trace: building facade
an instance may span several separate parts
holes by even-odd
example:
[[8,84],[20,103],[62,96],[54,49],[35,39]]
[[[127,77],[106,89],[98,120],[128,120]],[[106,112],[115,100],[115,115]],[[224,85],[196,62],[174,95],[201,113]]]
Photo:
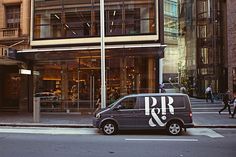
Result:
[[[33,92],[28,94],[30,102],[29,105],[32,109],[32,103],[33,97],[41,97],[41,109],[50,110],[72,110],[89,109],[93,110],[96,106],[96,102],[100,94],[101,82],[100,29],[100,7],[99,0],[68,1],[64,0],[56,0],[46,1],[31,0],[31,24],[30,49],[23,49],[17,53],[19,58],[26,63],[28,68],[31,72],[29,84],[29,90]],[[163,21],[162,0],[152,0],[148,1],[144,0],[137,1],[129,0],[105,0],[105,17],[106,71],[107,102],[108,104],[121,96],[133,93],[158,92],[159,78],[159,59],[164,57],[163,28]]]
[[181,13],[181,34],[185,34],[186,51],[186,55],[187,79],[189,88],[191,88],[191,92],[190,94],[198,96],[203,97],[205,90],[208,85],[211,85],[215,93],[222,93],[227,89],[228,71],[227,51],[225,39],[226,39],[226,15],[225,17],[226,9],[226,2],[219,0],[184,0],[180,2]]
[[165,57],[163,60],[163,82],[165,83],[169,83],[169,79],[171,79],[171,82],[175,83],[179,83],[179,69],[178,65],[180,64],[181,60],[183,61],[186,59],[184,58],[181,59],[181,56],[182,52],[179,48],[179,18],[178,5],[178,1],[176,0],[164,0],[164,41],[167,46],[165,50]]
[[24,49],[29,48],[29,43],[30,5],[30,0],[0,0],[0,16],[1,14],[0,21],[0,111],[27,111],[28,91],[27,84],[24,83],[28,78],[19,74],[19,68],[26,64],[21,61],[16,59],[16,51]]
[[227,20],[227,39],[226,44],[227,42],[228,62],[228,87],[231,92],[232,90],[235,96],[236,94],[236,19],[236,11],[234,7],[235,5],[236,7],[236,1],[232,0],[227,0],[227,4],[226,5],[227,11],[226,16],[228,17]]
[[[129,0],[105,0],[105,31],[106,53],[106,71],[107,103],[110,103],[119,97],[127,94],[149,92],[158,92],[159,83],[168,82],[170,77],[173,82],[184,83],[188,89],[189,94],[194,96],[203,97],[205,89],[208,84],[212,85],[214,92],[223,92],[228,88],[235,93],[236,89],[235,40],[234,32],[235,28],[235,12],[233,0],[222,1],[218,0],[139,0],[135,1]],[[2,16],[0,22],[0,111],[33,111],[33,97],[40,97],[42,109],[56,111],[88,109],[96,109],[96,102],[100,94],[101,82],[100,31],[100,0],[67,1],[63,0],[0,0],[0,12]],[[20,69],[27,70],[28,75],[19,74]],[[164,73],[162,78],[160,73],[162,65]],[[164,57],[164,64],[160,64],[160,59]],[[164,56],[165,44],[167,46]]]

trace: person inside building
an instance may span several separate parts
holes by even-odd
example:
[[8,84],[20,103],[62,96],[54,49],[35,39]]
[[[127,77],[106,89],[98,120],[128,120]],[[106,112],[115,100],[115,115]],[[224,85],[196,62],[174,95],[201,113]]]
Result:
[[160,84],[159,83],[159,88],[161,91],[161,93],[166,93],[166,92],[164,88],[164,83]]
[[100,90],[97,96],[97,101],[95,105],[96,109],[94,112],[95,113],[101,109],[101,93]]

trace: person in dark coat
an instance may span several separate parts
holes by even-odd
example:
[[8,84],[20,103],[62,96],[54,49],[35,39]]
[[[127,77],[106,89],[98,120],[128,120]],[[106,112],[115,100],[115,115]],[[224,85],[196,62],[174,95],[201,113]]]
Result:
[[233,103],[234,108],[233,115],[232,113],[231,118],[234,118],[234,116],[236,113],[236,96],[234,96],[234,99],[230,102]]
[[229,101],[230,99],[229,100],[229,95],[230,91],[228,90],[223,96],[223,100],[222,98],[224,106],[219,112],[220,115],[221,113],[221,112],[227,108],[228,108],[228,111],[231,116],[231,113]]

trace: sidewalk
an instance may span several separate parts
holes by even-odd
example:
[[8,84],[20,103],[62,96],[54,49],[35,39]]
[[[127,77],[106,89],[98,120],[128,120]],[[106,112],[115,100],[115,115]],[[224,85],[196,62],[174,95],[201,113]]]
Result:
[[[67,112],[42,112],[40,116],[40,123],[34,123],[33,120],[33,114],[31,113],[6,112],[0,112],[0,126],[30,126],[35,127],[39,126],[44,127],[92,127],[92,119],[93,115],[91,114],[83,114],[75,112],[65,113]],[[218,108],[222,108],[221,102],[216,102],[213,104],[206,103],[205,100],[201,99],[191,98],[192,105],[193,111],[193,120],[195,127],[219,128],[225,127],[228,128],[236,128],[236,118],[229,118],[229,116],[227,112],[222,112],[221,116],[218,113]],[[218,107],[215,111],[207,112],[205,110],[202,112],[195,112],[195,109],[199,109],[199,105],[201,107],[210,106]]]
[[[229,114],[227,109],[222,112],[221,115],[217,112],[223,107],[222,102],[223,101],[218,100],[214,100],[214,103],[208,102],[207,103],[205,99],[191,98],[190,99],[192,106],[193,116],[193,120],[195,127],[199,127],[216,128],[236,128],[236,117],[234,118],[230,118]],[[232,113],[233,109],[231,106],[231,111]]]
[[0,126],[20,126],[45,127],[78,127],[85,128],[92,127],[92,119],[93,115],[84,115],[79,113],[73,112],[75,113],[58,112],[54,113],[46,112],[41,113],[40,118],[40,122],[38,123],[34,123],[33,120],[33,114],[31,113],[17,113],[7,112],[3,112],[1,113],[0,114]]

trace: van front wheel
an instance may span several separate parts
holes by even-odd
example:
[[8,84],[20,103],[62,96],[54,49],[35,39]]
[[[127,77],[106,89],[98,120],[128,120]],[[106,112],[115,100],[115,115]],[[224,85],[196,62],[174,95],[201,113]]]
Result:
[[175,135],[176,136],[181,134],[182,130],[182,125],[178,122],[173,121],[171,122],[167,125],[167,132],[171,135]]
[[118,129],[117,125],[113,122],[111,121],[107,121],[103,123],[105,124],[102,125],[102,130],[103,134],[108,135],[113,135],[117,133]]

